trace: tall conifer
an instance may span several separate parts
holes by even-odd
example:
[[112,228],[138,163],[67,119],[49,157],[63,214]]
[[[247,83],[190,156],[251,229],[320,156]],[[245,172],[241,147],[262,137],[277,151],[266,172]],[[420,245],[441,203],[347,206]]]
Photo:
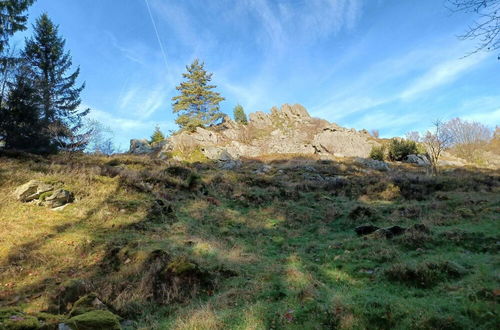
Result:
[[37,101],[40,108],[41,118],[51,137],[51,142],[59,149],[77,150],[85,147],[84,134],[81,134],[82,120],[90,110],[79,111],[79,107],[81,103],[80,95],[86,84],[77,85],[77,79],[80,72],[79,68],[71,72],[72,60],[69,52],[65,51],[65,40],[58,34],[58,26],[51,21],[47,14],[42,14],[36,21],[34,25],[34,36],[26,40],[26,44],[22,54],[23,59],[29,71],[29,77],[33,82],[36,92]]
[[179,114],[176,122],[182,129],[193,130],[200,126],[207,126],[217,124],[224,116],[219,107],[219,103],[225,99],[217,92],[212,90],[217,86],[209,84],[212,78],[212,73],[208,73],[204,68],[204,62],[200,63],[198,59],[195,59],[192,64],[186,67],[187,71],[183,76],[186,80],[176,87],[181,94],[172,98],[173,102],[173,113]]

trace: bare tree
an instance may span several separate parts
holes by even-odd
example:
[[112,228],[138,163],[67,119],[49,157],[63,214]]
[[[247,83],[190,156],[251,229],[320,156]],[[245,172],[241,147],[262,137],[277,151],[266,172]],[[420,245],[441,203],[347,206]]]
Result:
[[88,119],[85,124],[86,130],[90,132],[87,138],[87,150],[91,152],[108,155],[115,153],[117,148],[114,144],[113,139],[113,132],[110,127],[105,126],[100,122],[94,119]]
[[443,128],[447,131],[451,139],[450,144],[456,152],[458,156],[472,162],[477,159],[481,151],[481,147],[483,146],[492,139],[492,130],[478,122],[462,120],[459,118],[454,118],[445,123]]
[[379,138],[379,130],[377,129],[372,129],[370,133],[371,133],[372,137],[377,138]]
[[406,139],[418,143],[422,140],[419,132],[417,131],[410,131],[405,134]]
[[445,129],[444,125],[441,120],[436,120],[433,124],[433,129],[427,131],[424,136],[423,141],[422,141],[426,149],[430,163],[432,172],[433,174],[437,174],[438,170],[437,164],[442,154],[442,152],[450,146],[451,138],[449,132]]
[[[448,0],[448,2],[452,11],[473,13],[478,17],[474,24],[468,27],[467,31],[463,35],[459,36],[460,39],[465,40],[469,39],[478,41],[477,48],[468,55],[473,54],[483,50],[490,51],[494,51],[500,49],[500,0]],[[500,60],[500,55],[498,57]]]

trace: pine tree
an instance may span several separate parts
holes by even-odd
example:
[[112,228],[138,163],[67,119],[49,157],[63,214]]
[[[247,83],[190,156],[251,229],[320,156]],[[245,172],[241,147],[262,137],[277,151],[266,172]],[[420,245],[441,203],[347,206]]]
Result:
[[[15,55],[14,49],[10,49],[9,44],[10,37],[19,31],[22,31],[26,29],[27,16],[26,12],[28,8],[35,0],[2,0],[0,3],[0,120],[8,114],[5,114],[4,100],[9,92],[8,88],[8,84],[14,80],[14,72],[18,60]],[[0,130],[0,131],[0,138],[6,134]]]
[[176,88],[180,93],[180,95],[173,97],[173,113],[179,113],[176,123],[183,129],[193,130],[197,127],[202,126],[202,127],[217,124],[225,115],[219,111],[219,103],[225,99],[217,92],[212,91],[217,86],[208,84],[212,78],[212,73],[208,73],[204,68],[204,63],[200,62],[196,58],[191,65],[186,66],[187,72],[182,75],[187,80],[182,82]]
[[157,125],[151,137],[150,141],[151,143],[160,142],[166,139],[164,135],[161,131],[159,126]]
[[240,104],[236,105],[233,111],[234,120],[238,123],[245,124],[245,126],[248,122],[247,117],[245,113],[244,109]]
[[12,35],[18,31],[22,31],[26,29],[27,14],[25,13],[29,6],[33,5],[34,0],[2,0],[0,3],[0,53],[2,53],[6,47],[9,39]]
[[31,81],[27,79],[21,70],[16,75],[14,83],[11,84],[9,93],[5,107],[0,122],[0,130],[3,131],[6,148],[31,151],[34,152],[47,151],[49,150],[42,150],[48,146],[48,137],[43,134],[44,130],[40,118],[39,109],[36,102],[36,95],[34,87],[31,85]]
[[29,69],[29,76],[35,88],[43,122],[50,133],[52,143],[57,145],[57,149],[76,150],[81,150],[85,148],[85,132],[80,132],[83,126],[82,119],[88,114],[89,109],[80,112],[79,107],[81,102],[80,93],[84,89],[85,83],[77,87],[76,82],[80,72],[79,68],[69,74],[72,64],[70,53],[65,51],[65,40],[58,34],[58,28],[45,13],[35,21],[33,37],[26,40],[26,44],[22,54],[23,59]]

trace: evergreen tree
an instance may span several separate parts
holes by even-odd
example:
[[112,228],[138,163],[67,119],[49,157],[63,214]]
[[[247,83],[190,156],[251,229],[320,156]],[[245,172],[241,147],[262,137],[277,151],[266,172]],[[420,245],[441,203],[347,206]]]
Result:
[[[35,0],[1,0],[0,3],[0,120],[8,114],[5,114],[4,100],[9,91],[8,88],[8,83],[14,80],[14,76],[15,67],[18,62],[14,50],[9,48],[9,40],[12,35],[19,31],[22,31],[26,29],[27,16],[26,12],[28,8]],[[0,131],[0,138],[6,134],[0,130]]]
[[14,83],[10,86],[10,90],[0,121],[0,130],[4,133],[5,147],[7,148],[37,152],[48,145],[48,138],[44,133],[44,129],[40,120],[39,108],[37,106],[35,90],[30,80],[26,78],[22,71],[16,74]]
[[80,94],[86,84],[76,85],[76,81],[79,75],[79,68],[72,72],[68,73],[72,65],[72,60],[70,54],[64,50],[65,40],[58,34],[58,27],[49,18],[47,14],[43,14],[35,21],[33,37],[26,40],[26,44],[22,56],[29,70],[29,77],[33,82],[36,92],[42,122],[51,135],[51,143],[56,145],[58,149],[73,150],[81,150],[85,148],[85,140],[86,132],[81,132],[83,126],[82,119],[88,114],[89,109],[82,111],[78,109],[81,103]]
[[164,135],[161,131],[159,126],[157,125],[151,137],[150,141],[151,143],[160,142],[166,139]]
[[26,13],[25,13],[29,6],[33,5],[34,0],[2,0],[0,3],[0,53],[3,53],[8,43],[9,38],[18,31],[22,31],[26,29],[26,23],[28,17]]
[[240,104],[236,105],[233,111],[234,120],[238,123],[245,124],[245,126],[248,122],[247,117],[245,113],[244,109]]
[[212,91],[217,86],[209,84],[212,77],[212,73],[208,73],[204,68],[204,63],[200,62],[196,58],[191,65],[186,66],[187,72],[182,75],[187,80],[182,82],[176,88],[180,93],[180,95],[173,97],[173,113],[179,114],[176,122],[182,129],[193,130],[197,127],[202,126],[207,126],[216,124],[225,116],[220,112],[219,103],[225,99],[217,92]]

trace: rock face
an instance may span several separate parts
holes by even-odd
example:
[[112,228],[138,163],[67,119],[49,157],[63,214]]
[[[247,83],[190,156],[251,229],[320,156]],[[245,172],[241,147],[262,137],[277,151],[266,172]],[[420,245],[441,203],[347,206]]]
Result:
[[145,139],[132,139],[130,142],[130,153],[139,154],[143,154],[152,152],[152,148],[148,141]]
[[253,157],[271,154],[314,154],[347,157],[368,157],[373,145],[378,145],[365,130],[359,131],[344,128],[324,120],[311,117],[303,106],[285,104],[280,109],[273,107],[269,113],[260,112],[250,113],[248,125],[239,124],[226,117],[222,124],[209,128],[198,128],[193,132],[183,132],[174,135],[160,144],[150,145],[147,140],[131,140],[130,153],[141,154],[157,152],[160,156],[169,153],[183,154],[199,150],[206,157],[214,160],[227,161],[245,157]]

